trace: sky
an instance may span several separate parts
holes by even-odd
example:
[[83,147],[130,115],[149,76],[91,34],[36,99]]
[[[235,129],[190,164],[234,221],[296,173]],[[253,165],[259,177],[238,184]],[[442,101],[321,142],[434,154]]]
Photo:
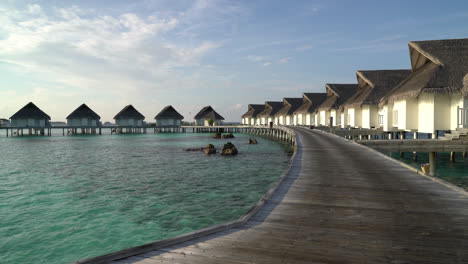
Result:
[[1,0],[0,8],[0,118],[8,118],[31,100],[51,117],[52,121],[65,121],[66,116],[84,102],[101,116],[101,121],[113,121],[113,117],[126,105],[133,104],[151,123],[156,115],[165,105],[173,105],[189,122],[203,106],[210,105],[228,121],[239,121],[248,104],[262,104],[266,101],[280,101],[285,97],[301,97],[303,92],[325,92],[325,83],[356,83],[356,70],[401,69],[410,68],[408,41],[468,37],[468,1],[383,1],[313,0],[307,1],[261,0],[251,1],[197,0],[190,1],[164,0],[155,1],[145,0],[81,0],[77,1],[49,0]]

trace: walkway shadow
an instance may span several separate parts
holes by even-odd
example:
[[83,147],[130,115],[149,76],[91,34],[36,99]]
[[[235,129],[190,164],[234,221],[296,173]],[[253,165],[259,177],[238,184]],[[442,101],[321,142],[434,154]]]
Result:
[[[287,194],[292,185],[299,176],[302,168],[302,160],[303,154],[301,140],[298,132],[297,137],[297,144],[298,146],[295,158],[292,162],[292,165],[287,174],[281,183],[270,198],[256,214],[243,225],[198,238],[156,250],[141,254],[140,255],[147,258],[160,255],[170,251],[176,250],[193,245],[238,232],[243,231],[247,231],[250,229],[262,224],[269,215],[274,211],[278,204],[280,204],[283,199]],[[119,263],[134,263],[139,261],[142,259],[124,259],[119,261]]]

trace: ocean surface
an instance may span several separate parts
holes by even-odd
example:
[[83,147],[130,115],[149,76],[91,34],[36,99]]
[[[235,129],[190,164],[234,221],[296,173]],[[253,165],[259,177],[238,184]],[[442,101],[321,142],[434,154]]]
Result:
[[[468,191],[468,159],[463,158],[462,153],[455,153],[455,161],[453,162],[450,161],[450,152],[437,152],[436,163],[436,176],[460,187],[464,188]],[[429,157],[428,153],[417,153],[417,161],[413,161],[413,153],[404,153],[404,157],[400,157],[400,153],[384,153],[413,167],[421,170],[421,165],[429,162]]]
[[[259,145],[247,145],[248,135],[236,134],[234,139],[212,139],[210,134],[151,134],[128,135],[21,137],[0,138],[0,264],[29,263],[67,263],[81,259],[104,254],[178,235],[239,218],[263,195],[278,178],[287,166],[289,158],[284,144],[257,137]],[[219,150],[226,141],[231,141],[239,149],[239,156],[225,157],[218,155],[207,156],[201,152],[187,152],[183,149],[202,147],[211,142]]]

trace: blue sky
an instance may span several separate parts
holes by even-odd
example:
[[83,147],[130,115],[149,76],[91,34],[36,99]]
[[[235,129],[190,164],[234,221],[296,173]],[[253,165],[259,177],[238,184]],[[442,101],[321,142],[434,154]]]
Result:
[[146,116],[146,121],[151,121],[164,106],[171,104],[183,114],[188,122],[204,105],[211,105],[229,121],[238,121],[250,102],[263,104],[266,100],[281,101],[283,97],[300,97],[303,92],[323,92],[325,83],[356,83],[355,70],[410,68],[407,42],[414,40],[466,38],[468,34],[468,1],[276,1],[272,0],[246,1],[203,0],[193,1],[128,1],[124,0],[102,1],[33,1],[15,1],[7,0],[0,3],[0,118],[7,118],[28,102],[33,101],[56,121],[65,120],[66,116],[83,102],[100,114],[102,121],[108,121],[127,104],[132,104]]

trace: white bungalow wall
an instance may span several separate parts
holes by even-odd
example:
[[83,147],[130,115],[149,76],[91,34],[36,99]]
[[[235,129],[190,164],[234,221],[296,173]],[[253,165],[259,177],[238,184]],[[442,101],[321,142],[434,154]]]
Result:
[[378,114],[382,116],[383,122],[382,127],[383,131],[392,131],[394,126],[393,123],[392,114],[393,116],[393,104],[387,104],[380,108],[379,109]]
[[451,113],[452,108],[451,99],[449,95],[438,94],[434,94],[422,93],[419,97],[419,117],[418,122],[419,132],[428,133],[432,133],[436,130],[448,130],[452,129],[451,124]]
[[[333,109],[331,110],[330,111],[330,116],[332,119],[332,124],[330,125],[335,126],[336,126],[337,116],[336,111],[337,110]],[[327,124],[329,124],[330,117],[329,119],[328,117]]]
[[280,118],[276,117],[274,119],[274,125],[279,125],[279,119]]
[[181,124],[181,120],[175,119],[156,119],[156,125],[159,126],[180,126]]
[[292,125],[292,119],[290,115],[286,115],[288,116],[285,116],[285,125],[289,126]]
[[362,126],[362,118],[361,109],[359,108],[348,108],[348,115],[347,120],[348,118],[348,124],[350,127],[359,128]]
[[84,118],[80,119],[68,119],[67,121],[67,125],[70,126],[76,127],[85,126],[97,127],[98,123],[98,120],[94,119]]
[[250,125],[253,125],[251,126],[255,125],[256,119],[254,118],[250,118]]
[[305,125],[304,115],[302,114],[298,114],[297,117],[297,125]]
[[116,119],[116,125],[119,126],[142,126],[142,120],[137,120],[130,118],[126,118],[128,119]]
[[43,119],[12,119],[11,122],[11,126],[14,127],[45,127],[47,120]]
[[[393,127],[397,127],[399,129],[409,131],[413,130],[414,131],[418,130],[418,125],[419,125],[418,118],[419,117],[418,112],[419,114],[418,99],[410,99],[408,100],[404,100],[396,101],[393,106],[393,110],[391,114],[392,118]],[[397,120],[392,117],[395,115]],[[396,116],[395,114],[396,111]],[[433,132],[428,132],[431,133]]]
[[361,127],[364,128],[369,129],[373,127],[378,127],[378,116],[379,114],[377,105],[362,105],[361,109],[362,115],[362,122]]
[[305,121],[305,125],[309,126],[312,125],[313,121],[312,123],[312,115],[310,114],[306,114]]
[[322,111],[324,110],[320,111],[320,120],[319,124],[323,126],[327,126],[328,125],[328,121],[330,116],[330,111]]
[[346,123],[347,119],[346,121],[346,116],[344,112],[344,111],[339,115],[341,115],[340,122],[341,128],[343,128],[347,127]]
[[320,115],[317,113],[315,114],[314,115],[314,123],[312,123],[316,126],[320,125],[319,119]]

